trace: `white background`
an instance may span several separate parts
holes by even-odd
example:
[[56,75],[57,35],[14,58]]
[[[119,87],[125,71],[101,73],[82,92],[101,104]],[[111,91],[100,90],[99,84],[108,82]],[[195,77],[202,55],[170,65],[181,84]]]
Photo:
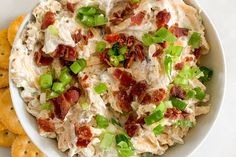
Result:
[[[204,9],[212,21],[214,23],[222,41],[225,52],[226,61],[227,65],[227,80],[226,97],[219,116],[214,127],[212,129],[209,136],[207,138],[197,150],[196,150],[191,157],[236,157],[236,98],[236,34],[236,0],[198,0],[203,9]],[[6,27],[12,19],[21,14],[27,13],[38,0],[0,0],[0,27],[1,29]],[[4,148],[0,148],[0,157],[10,157],[10,150]]]

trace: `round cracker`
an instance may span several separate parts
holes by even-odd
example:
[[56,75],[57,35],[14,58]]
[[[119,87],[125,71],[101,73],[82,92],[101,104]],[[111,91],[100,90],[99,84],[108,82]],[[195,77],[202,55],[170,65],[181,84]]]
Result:
[[10,147],[15,139],[16,137],[16,135],[8,130],[2,130],[4,131],[0,131],[0,146],[6,147]]
[[0,88],[3,88],[8,87],[8,72],[9,71],[5,70],[0,69]]
[[10,25],[8,29],[8,40],[11,45],[13,44],[15,37],[23,21],[25,17],[26,16],[20,16],[16,18]]
[[18,136],[15,140],[12,145],[12,149],[11,154],[12,152],[12,157],[45,157],[45,155],[33,144],[27,136]]
[[13,107],[10,95],[10,92],[8,88],[2,95],[0,101],[0,120],[7,129],[16,134],[25,134],[25,133],[17,117]]
[[9,42],[8,43],[7,34],[7,30],[3,30],[1,31],[0,32],[0,68],[7,69],[8,69],[9,62],[9,58],[11,50],[11,46]]

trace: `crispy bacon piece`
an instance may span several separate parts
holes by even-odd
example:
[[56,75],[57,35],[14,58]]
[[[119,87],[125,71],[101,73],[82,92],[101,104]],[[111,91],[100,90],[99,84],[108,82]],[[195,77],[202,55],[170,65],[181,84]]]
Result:
[[106,64],[107,65],[111,67],[113,67],[113,66],[110,62],[108,58],[108,53],[109,49],[108,48],[103,51],[104,52],[99,53],[100,60]]
[[144,47],[140,44],[136,44],[135,47],[135,53],[139,60],[140,62],[141,60],[141,62],[145,60],[145,58]]
[[104,29],[104,33],[107,34],[111,34],[112,32],[111,33],[111,28],[109,26],[105,26]]
[[134,36],[129,36],[127,40],[127,47],[130,48],[134,45],[135,41],[135,40]]
[[174,107],[172,108],[168,108],[164,116],[167,118],[174,120],[178,118],[185,118],[189,116],[189,114],[185,112],[183,112]]
[[76,61],[77,57],[78,59],[78,54],[75,48],[73,48],[73,47],[60,44],[52,55],[52,57],[58,58],[62,58],[67,61]]
[[54,132],[55,131],[55,127],[54,127],[53,123],[52,123],[47,119],[39,118],[37,121],[38,124],[41,129],[46,132]]
[[89,87],[89,83],[87,82],[88,76],[89,75],[84,75],[80,80],[80,84],[81,84],[83,88],[88,88]]
[[89,126],[83,126],[81,127],[76,127],[75,132],[77,136],[77,140],[76,144],[78,148],[79,147],[86,148],[90,142],[91,142],[92,138],[93,135],[91,130]]
[[193,53],[197,60],[198,59],[201,57],[201,47],[197,49],[194,49]]
[[48,57],[48,56],[46,57],[43,55],[43,51],[41,50],[36,52],[35,51],[34,57],[35,63],[39,66],[47,66],[52,64],[53,60],[53,58],[52,57]]
[[184,36],[188,36],[189,31],[190,30],[186,28],[182,28],[178,27],[178,24],[176,24],[170,27],[170,31],[178,38]]
[[75,4],[68,2],[67,3],[67,9],[73,13],[74,13],[75,9]]
[[153,55],[152,57],[159,57],[163,54],[164,50],[161,48],[157,50],[156,51]]
[[185,56],[185,61],[188,62],[189,62],[193,61],[193,57],[187,56],[186,58]]
[[52,25],[53,23],[54,25],[55,19],[55,14],[53,12],[49,11],[47,12],[45,13],[47,14],[45,14],[42,22],[41,29],[44,30],[48,28],[48,26]]
[[152,94],[152,102],[157,103],[161,102],[162,101],[166,98],[167,93],[166,92],[163,88],[159,88],[161,89],[155,90]]
[[161,11],[156,15],[156,24],[158,28],[164,27],[168,27],[168,25],[167,25],[171,18],[171,15],[169,11],[168,13],[166,9],[165,9]]
[[118,39],[119,44],[122,45],[126,43],[127,39],[126,40],[126,35],[122,33],[118,35],[121,37]]
[[141,101],[142,104],[150,104],[152,101],[152,96],[150,94],[146,93],[145,94],[142,100]]
[[145,93],[148,87],[148,85],[146,81],[144,80],[142,81],[141,81],[137,83],[133,86],[132,85],[130,93],[134,96],[140,97],[143,93]]
[[170,95],[173,97],[179,98],[183,100],[184,99],[186,95],[186,91],[185,91],[179,86],[173,86],[170,91]]
[[145,13],[143,12],[139,12],[139,13],[131,17],[131,25],[141,25],[142,22],[145,15]]
[[175,70],[182,70],[184,67],[184,62],[180,62],[180,63],[175,64]]
[[133,62],[134,62],[135,57],[135,53],[136,52],[133,51],[129,52],[127,55],[126,53],[126,58],[124,66],[126,68],[130,68]]
[[133,100],[133,99],[132,95],[127,94],[127,92],[125,90],[121,89],[120,91],[114,92],[114,96],[115,96],[117,101],[117,105],[121,108],[123,112],[128,112],[132,111],[131,103]]
[[117,79],[118,79],[121,85],[125,87],[128,87],[133,86],[136,82],[133,78],[131,74],[129,72],[123,71],[119,69],[115,69],[114,73],[113,71],[113,76]]
[[118,42],[119,38],[120,40],[120,35],[118,34],[109,34],[105,36],[105,40],[109,42],[109,43],[113,43]]
[[131,137],[135,136],[136,132],[137,134],[138,129],[137,118],[135,116],[131,115],[130,115],[125,123],[124,127],[128,135]]
[[76,30],[74,34],[73,33],[72,37],[75,42],[76,43],[80,42],[83,38],[83,36],[80,29],[78,30]]
[[54,105],[54,110],[56,117],[62,120],[64,120],[64,119],[68,112],[71,106],[75,104],[78,100],[80,96],[80,92],[79,89],[72,88],[70,89],[66,92],[63,94],[62,94],[56,98],[52,100]]

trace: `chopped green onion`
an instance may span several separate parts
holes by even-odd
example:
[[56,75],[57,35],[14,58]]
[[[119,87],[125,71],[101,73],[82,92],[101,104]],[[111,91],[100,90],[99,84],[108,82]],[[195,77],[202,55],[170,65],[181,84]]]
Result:
[[189,41],[188,44],[189,45],[193,48],[195,49],[200,47],[201,45],[201,34],[196,32],[194,32],[191,36]]
[[117,136],[116,134],[115,140],[116,138],[117,149],[121,157],[132,157],[134,154],[133,146],[131,142],[130,143],[130,139],[127,135],[123,134],[118,134]]
[[128,51],[128,50],[127,46],[125,46],[119,49],[119,53],[123,55],[127,53]]
[[108,52],[109,57],[110,56],[114,56],[115,54],[115,53],[111,48]]
[[179,120],[174,124],[177,126],[183,127],[187,127],[192,128],[194,124],[192,124],[194,123],[188,120]]
[[98,128],[107,128],[109,126],[109,122],[107,118],[101,115],[97,115],[96,117],[96,121]]
[[42,89],[46,89],[51,88],[51,87],[53,83],[53,78],[52,74],[44,74],[40,76],[39,81],[40,86]]
[[131,3],[139,3],[141,1],[139,0],[131,0]]
[[194,87],[194,91],[196,92],[195,98],[201,101],[206,97],[206,93],[199,87],[195,88]]
[[46,110],[51,111],[53,109],[53,105],[50,103],[45,103],[40,106],[41,110]]
[[110,58],[109,58],[112,65],[116,67],[117,66],[119,65],[119,60],[117,56],[110,56]]
[[204,75],[198,67],[191,67],[187,65],[185,65],[183,69],[180,71],[178,75],[183,78],[187,79],[191,79],[198,78]]
[[183,84],[183,86],[188,85],[189,82],[188,79],[182,77],[178,75],[177,75],[174,80],[174,84],[182,86]]
[[52,90],[55,92],[60,94],[60,93],[64,92],[65,88],[64,89],[64,84],[60,82],[55,82],[52,87]]
[[84,15],[81,20],[82,23],[89,27],[91,27],[95,25],[95,20],[93,16],[90,16]]
[[105,83],[100,83],[96,85],[95,85],[94,89],[97,94],[102,94],[107,91],[107,87]]
[[106,43],[102,41],[100,41],[96,43],[96,52],[98,53],[104,51],[106,48]]
[[52,93],[51,91],[48,95],[47,93],[47,100],[48,100],[58,97],[60,95],[57,93],[52,91]]
[[183,101],[177,98],[171,98],[170,100],[172,101],[172,105],[178,109],[182,111],[184,111],[187,106],[187,104]]
[[113,44],[112,49],[114,51],[114,55],[117,56],[119,55],[119,51],[120,47],[119,49],[120,45],[117,41],[117,43]]
[[163,112],[162,112],[159,110],[155,112],[148,116],[144,118],[145,123],[148,125],[150,125],[162,119],[164,116]]
[[80,59],[78,60],[71,65],[70,67],[71,71],[75,74],[77,74],[82,71],[83,71],[87,64],[85,59]]
[[168,75],[169,79],[171,79],[172,68],[173,64],[172,58],[170,56],[166,56],[164,60],[164,65],[166,74]]
[[163,102],[161,102],[157,107],[155,110],[158,111],[159,110],[164,113],[167,109],[166,104]]
[[78,14],[79,13],[83,15],[95,15],[97,13],[97,9],[95,7],[89,6],[87,7],[83,7],[78,10]]
[[148,34],[144,34],[142,37],[142,40],[145,46],[149,46],[153,44],[154,44],[153,38],[152,35]]
[[160,28],[155,34],[155,36],[159,37],[162,39],[162,43],[164,41],[173,42],[174,42],[178,39],[175,37],[176,36],[172,34],[169,30],[164,27]]
[[210,69],[204,66],[199,68],[201,69],[200,70],[203,72],[204,76],[201,76],[199,79],[200,81],[204,83],[210,81],[212,78],[213,74],[213,70]]
[[194,90],[189,90],[187,93],[187,98],[190,99],[195,97],[196,93]]
[[181,54],[183,50],[183,47],[181,46],[177,46],[171,45],[166,49],[166,53],[172,55],[173,56],[177,56],[178,58]]
[[51,34],[54,36],[58,36],[59,32],[59,31],[54,25],[50,25],[48,28],[48,30],[50,33]]
[[62,83],[63,83],[64,86],[68,84],[72,81],[72,76],[67,72],[62,72],[59,77],[59,81]]
[[118,61],[121,62],[125,60],[125,59],[124,55],[120,54],[121,55],[117,56]]
[[158,126],[153,129],[153,133],[156,135],[158,135],[162,134],[165,128],[160,124]]
[[70,69],[69,68],[65,66],[65,67],[62,68],[61,73],[69,73],[70,71]]
[[112,144],[115,136],[111,133],[107,133],[109,132],[105,133],[102,140],[101,141],[101,145],[100,143],[101,148],[106,149],[108,149]]
[[114,125],[121,126],[121,125],[115,118],[111,118],[111,123]]
[[94,18],[94,25],[97,26],[101,26],[106,24],[108,20],[107,19],[103,14],[99,14],[101,15],[95,15]]

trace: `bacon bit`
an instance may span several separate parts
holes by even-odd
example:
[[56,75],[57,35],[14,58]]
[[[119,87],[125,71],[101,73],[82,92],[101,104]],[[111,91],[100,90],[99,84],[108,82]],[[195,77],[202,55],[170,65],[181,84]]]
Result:
[[72,35],[72,37],[75,42],[76,43],[80,42],[82,40],[83,36],[80,29],[79,30],[75,30],[77,31]]
[[58,46],[56,50],[52,55],[52,57],[61,58],[62,58],[67,61],[76,61],[76,60],[78,57],[78,52],[77,54],[76,49],[70,46],[62,45],[62,44]]
[[189,62],[193,61],[193,57],[188,57],[190,56],[186,57],[185,56],[185,61],[188,62]]
[[91,142],[92,138],[93,135],[91,130],[89,126],[83,126],[81,127],[76,127],[75,132],[77,136],[77,144],[76,142],[77,147],[79,147],[86,148],[90,142]]
[[159,88],[161,89],[155,90],[152,94],[152,100],[154,103],[158,103],[162,101],[166,98],[166,94],[167,95],[165,90],[163,88]]
[[126,91],[121,89],[120,91],[114,92],[114,96],[116,97],[117,101],[117,105],[121,108],[123,112],[128,112],[132,111],[131,102],[133,101],[133,97],[130,95],[128,95]]
[[170,95],[173,97],[179,98],[183,100],[184,99],[186,95],[186,91],[185,91],[179,86],[173,86],[170,91]]
[[115,69],[114,73],[113,71],[113,76],[117,79],[118,79],[120,83],[122,86],[127,87],[133,86],[136,82],[133,78],[131,74],[130,73],[125,71],[121,71],[120,69]]
[[87,83],[88,75],[84,75],[80,80],[80,83],[82,87],[86,89],[87,88],[89,87],[89,84]]
[[144,118],[146,117],[143,116],[141,117],[140,118],[135,121],[142,126],[145,124]]
[[145,15],[145,13],[143,12],[139,12],[139,13],[131,17],[131,25],[141,25],[142,22]]
[[128,10],[133,10],[138,8],[139,7],[139,3],[129,3],[127,7],[125,8]]
[[157,50],[156,51],[153,55],[152,57],[160,57],[163,53],[164,52],[162,48],[161,48]]
[[137,83],[133,86],[132,87],[130,93],[134,96],[140,97],[142,94],[143,93],[145,93],[147,89],[148,85],[146,81],[144,80],[142,81],[141,81]]
[[137,44],[136,46],[135,44],[135,53],[137,56],[139,60],[140,62],[141,60],[141,62],[145,60],[145,57],[144,48],[141,44]]
[[136,121],[137,120],[135,116],[131,115],[130,115],[125,123],[124,127],[128,135],[131,137],[135,136],[135,134],[136,134],[138,129],[138,125]]
[[119,33],[120,37],[118,40],[119,44],[121,45],[125,44],[127,40],[125,34],[121,33],[120,35]]
[[184,63],[182,62],[178,63],[175,65],[175,70],[182,70],[184,67]]
[[178,38],[184,36],[188,36],[189,31],[190,30],[186,28],[182,28],[178,27],[178,24],[176,24],[170,27],[170,31]]
[[124,66],[126,68],[130,68],[133,62],[134,62],[135,57],[135,53],[136,52],[132,51],[126,55],[126,58]]
[[135,40],[134,36],[129,36],[127,40],[127,47],[130,48],[134,45],[135,41]]
[[201,57],[201,47],[197,49],[196,50],[195,48],[193,53],[197,60]]
[[165,9],[161,11],[157,14],[156,19],[156,24],[158,28],[164,27],[168,27],[168,25],[167,25],[171,18],[171,15],[169,11],[168,13],[166,9]]
[[48,28],[48,26],[52,25],[53,23],[54,25],[55,19],[55,14],[53,12],[49,11],[47,12],[45,13],[47,14],[45,14],[42,22],[41,29],[44,30]]
[[152,98],[150,94],[146,93],[141,101],[142,104],[148,104],[152,102]]
[[163,49],[167,48],[168,45],[166,41],[162,43],[159,43],[159,44]]
[[36,52],[35,51],[34,58],[36,65],[41,66],[48,66],[52,64],[53,60],[53,58],[51,57],[47,57],[43,56],[43,53],[41,49],[40,51]]
[[52,100],[54,105],[54,111],[56,115],[57,118],[63,120],[64,120],[64,119],[68,112],[71,106],[71,105],[66,99],[64,95],[63,94],[58,97]]
[[75,4],[68,2],[67,3],[67,9],[73,13],[74,13],[75,9]]
[[103,51],[104,52],[99,53],[100,60],[107,65],[111,67],[113,67],[113,66],[110,62],[108,58],[108,53],[109,49],[108,48]]
[[65,98],[69,103],[74,104],[78,102],[80,95],[80,90],[77,88],[73,88],[69,89],[66,93],[64,93]]
[[46,132],[54,132],[55,130],[55,128],[52,122],[51,124],[48,119],[39,118],[37,121],[38,124],[40,128],[41,129]]
[[123,22],[125,20],[122,18],[112,18],[110,21],[113,25],[117,25]]
[[109,26],[105,26],[104,30],[105,32],[105,34],[111,34],[112,32],[111,33],[111,28]]
[[109,42],[109,43],[113,43],[118,42],[119,38],[120,40],[120,35],[118,34],[110,34],[105,36],[105,40]]
[[87,36],[89,39],[94,37],[94,35],[92,31],[90,30],[92,29],[89,29],[87,35]]
[[181,111],[174,107],[175,108],[168,108],[164,116],[167,118],[174,120],[178,118],[182,117],[182,111]]

